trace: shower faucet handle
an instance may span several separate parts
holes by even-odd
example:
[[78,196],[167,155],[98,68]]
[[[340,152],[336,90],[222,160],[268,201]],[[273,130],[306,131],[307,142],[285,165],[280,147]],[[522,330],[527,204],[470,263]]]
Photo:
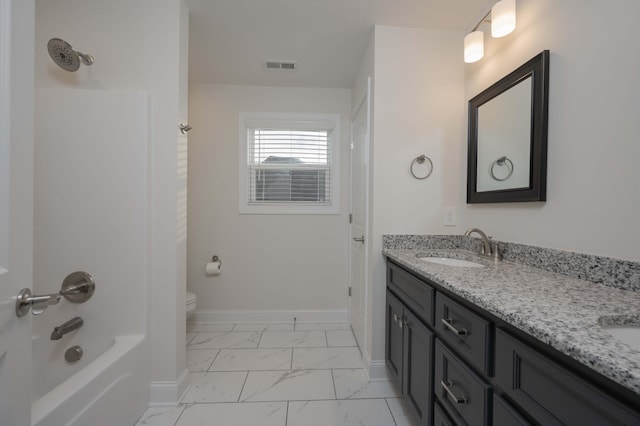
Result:
[[16,313],[19,318],[25,315],[31,310],[34,315],[38,315],[44,312],[48,306],[57,304],[60,300],[60,294],[32,295],[30,288],[23,288],[19,293],[16,299]]

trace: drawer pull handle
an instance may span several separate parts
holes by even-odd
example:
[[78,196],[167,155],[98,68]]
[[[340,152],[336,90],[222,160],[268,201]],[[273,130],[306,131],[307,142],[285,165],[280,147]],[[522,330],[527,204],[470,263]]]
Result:
[[403,316],[401,317],[396,314],[393,314],[393,321],[396,322],[401,329],[406,325],[408,324],[405,317]]
[[442,318],[441,321],[445,326],[448,329],[452,332],[457,335],[468,335],[468,333],[466,329],[462,329],[460,330],[458,329],[452,324],[453,320],[445,318]]
[[446,381],[441,381],[441,385],[450,399],[457,404],[466,404],[467,402],[467,398],[463,396],[464,397],[460,397],[456,396],[450,388],[454,384],[450,381],[444,382]]

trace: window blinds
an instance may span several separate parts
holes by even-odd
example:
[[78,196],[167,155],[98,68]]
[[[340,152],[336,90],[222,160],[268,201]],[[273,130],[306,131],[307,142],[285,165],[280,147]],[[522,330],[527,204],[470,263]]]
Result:
[[269,126],[247,126],[248,181],[249,204],[288,203],[319,205],[331,205],[331,129],[321,125],[314,129],[304,125],[295,125],[293,123],[285,128],[276,128]]

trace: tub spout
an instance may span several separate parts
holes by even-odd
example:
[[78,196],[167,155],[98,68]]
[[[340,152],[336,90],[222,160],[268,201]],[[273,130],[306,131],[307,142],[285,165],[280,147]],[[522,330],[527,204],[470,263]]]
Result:
[[75,317],[70,320],[57,327],[56,326],[51,334],[51,340],[58,340],[62,338],[62,336],[66,334],[83,326],[84,320],[80,317]]

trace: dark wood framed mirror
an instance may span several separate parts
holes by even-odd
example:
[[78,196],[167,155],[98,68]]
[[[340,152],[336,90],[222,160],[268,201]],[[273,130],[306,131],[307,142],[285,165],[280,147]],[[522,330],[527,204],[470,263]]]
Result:
[[546,201],[547,138],[548,132],[549,51],[545,50],[470,100],[468,108],[468,150],[467,203],[487,203],[541,201]]

